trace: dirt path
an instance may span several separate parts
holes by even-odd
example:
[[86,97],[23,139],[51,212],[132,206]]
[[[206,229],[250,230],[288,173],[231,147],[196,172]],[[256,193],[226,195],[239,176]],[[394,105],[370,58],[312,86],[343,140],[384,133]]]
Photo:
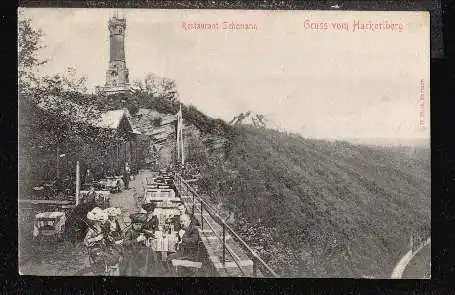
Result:
[[431,279],[431,244],[428,244],[417,254],[415,256],[407,266],[402,274],[402,278],[407,279]]
[[141,170],[138,175],[136,175],[134,180],[129,183],[130,190],[123,190],[121,193],[111,194],[110,203],[110,207],[117,207],[121,209],[121,216],[119,219],[120,224],[122,228],[127,227],[130,223],[129,215],[136,212],[140,212],[141,210],[140,198],[144,195],[145,192],[146,182],[145,178],[154,175],[154,173],[150,171],[146,170]]
[[423,244],[419,246],[415,252],[413,252],[410,250],[402,257],[395,267],[391,275],[392,280],[393,279],[397,279],[402,278],[403,273],[408,265],[419,252],[424,248],[431,243],[431,238],[428,238]]

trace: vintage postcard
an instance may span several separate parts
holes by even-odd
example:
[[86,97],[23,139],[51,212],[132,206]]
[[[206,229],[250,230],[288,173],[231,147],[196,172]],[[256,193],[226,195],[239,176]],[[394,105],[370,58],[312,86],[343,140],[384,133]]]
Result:
[[172,277],[193,276],[210,277],[399,278],[431,278],[430,113],[430,13],[423,11],[304,11],[22,8],[18,9],[19,136],[19,273],[23,275]]

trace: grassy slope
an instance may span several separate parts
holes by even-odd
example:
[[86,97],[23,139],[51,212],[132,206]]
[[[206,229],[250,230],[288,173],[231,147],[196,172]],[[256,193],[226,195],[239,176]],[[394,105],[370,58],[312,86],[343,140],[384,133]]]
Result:
[[387,150],[356,146],[343,142],[332,143],[289,135],[270,130],[242,127],[228,156],[229,170],[238,172],[236,177],[222,177],[210,170],[210,177],[218,182],[224,203],[239,212],[242,217],[237,219],[238,228],[252,245],[256,245],[260,254],[283,275],[334,276],[359,276],[363,274],[387,277],[396,262],[407,247],[408,233],[420,225],[430,225],[430,166],[429,153],[426,159],[412,159],[391,149]]

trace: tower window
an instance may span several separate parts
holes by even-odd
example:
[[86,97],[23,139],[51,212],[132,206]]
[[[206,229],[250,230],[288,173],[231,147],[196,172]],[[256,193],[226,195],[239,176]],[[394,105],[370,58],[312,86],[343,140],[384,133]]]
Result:
[[117,76],[117,72],[116,71],[112,71],[111,74],[113,76]]

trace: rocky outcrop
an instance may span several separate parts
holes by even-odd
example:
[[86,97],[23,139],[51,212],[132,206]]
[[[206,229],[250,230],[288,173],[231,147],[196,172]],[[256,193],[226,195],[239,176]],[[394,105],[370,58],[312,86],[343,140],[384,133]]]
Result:
[[[149,162],[157,162],[162,165],[167,165],[172,164],[176,156],[176,115],[164,114],[154,110],[141,108],[131,119],[135,128],[140,132],[142,139],[149,142],[146,153]],[[183,126],[184,149],[187,158],[191,159],[191,153],[202,153],[210,155],[216,154],[224,158],[226,144],[228,140],[221,136],[214,135],[200,130],[195,126],[184,121]]]

